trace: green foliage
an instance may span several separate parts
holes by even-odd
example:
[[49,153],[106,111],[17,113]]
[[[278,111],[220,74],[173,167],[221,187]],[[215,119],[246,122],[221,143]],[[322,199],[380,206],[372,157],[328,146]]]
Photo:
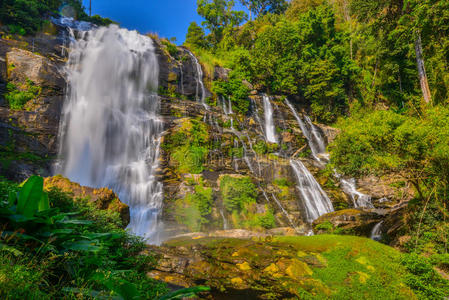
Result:
[[[43,16],[47,16],[51,13],[57,12],[61,8],[63,4],[70,6],[78,19],[87,19],[88,17],[83,8],[82,1],[78,0],[5,0],[0,3],[0,22],[8,26],[11,33],[17,33],[22,35],[26,34],[30,34],[40,30],[45,21]],[[97,16],[94,20],[98,20]]]
[[224,81],[220,80],[218,81],[214,81],[212,85],[212,91],[218,95],[227,99],[228,97],[233,105],[233,109],[239,113],[246,114],[248,110],[250,102],[248,97],[250,90],[247,86],[242,83],[242,79],[237,77],[234,72],[230,72],[230,77],[228,81]]
[[287,9],[288,3],[286,0],[239,0],[255,17],[269,13],[275,13],[279,14],[284,12]]
[[449,146],[447,142],[449,126],[449,108],[437,106],[428,110],[422,118],[409,117],[389,111],[377,111],[370,113],[362,113],[340,123],[342,132],[330,147],[331,161],[340,171],[346,174],[368,174],[374,172],[384,173],[393,171],[407,174],[406,179],[414,185],[421,198],[426,191],[430,193],[433,188],[439,194],[444,195],[449,185],[449,174],[446,169],[449,164]]
[[205,224],[209,223],[208,217],[210,216],[213,202],[213,198],[212,189],[208,187],[204,187],[202,183],[195,186],[195,193],[191,193],[186,195],[184,199],[177,199],[175,206],[175,217],[178,223],[186,225],[190,231],[195,232],[201,230]]
[[256,188],[249,177],[238,177],[224,176],[220,182],[220,189],[222,196],[224,205],[229,212],[236,210],[243,210],[247,204],[255,203],[256,199]]
[[228,27],[233,27],[237,26],[246,18],[246,14],[242,11],[235,11],[231,9],[234,7],[235,1],[233,0],[198,0],[197,3],[198,7],[196,12],[206,20],[201,23],[211,32],[210,36],[213,42],[219,42],[222,37],[224,29]]
[[11,109],[16,110],[21,110],[26,103],[31,100],[39,96],[41,92],[41,88],[35,85],[31,80],[27,80],[25,87],[22,89],[18,89],[13,83],[8,83],[6,87],[7,93],[6,92],[5,97]]
[[163,149],[171,153],[171,159],[177,164],[177,172],[182,173],[187,173],[198,174],[202,172],[204,168],[203,165],[208,154],[209,138],[207,127],[203,122],[192,119],[183,119],[181,125],[171,134],[167,137],[162,145]]
[[[143,242],[120,228],[119,215],[97,210],[94,205],[81,199],[74,201],[69,195],[53,189],[47,193],[42,190],[42,177],[32,176],[18,188],[16,184],[4,181],[0,182],[0,220],[3,225],[0,240],[0,297],[7,299],[53,299],[78,297],[82,295],[90,297],[118,296],[129,299],[128,295],[140,295],[139,299],[155,298],[162,295],[166,290],[164,286],[146,277],[146,272],[154,266],[154,257],[139,254],[145,247]],[[44,197],[46,205],[38,205]]]
[[172,43],[168,40],[166,39],[162,39],[161,42],[166,48],[168,53],[173,57],[177,55],[178,51],[178,50],[177,46]]
[[207,48],[208,46],[204,31],[196,22],[191,22],[188,28],[185,44],[195,48]]
[[448,281],[443,279],[434,269],[433,266],[428,258],[414,254],[413,254],[403,256],[402,263],[406,268],[409,273],[405,277],[405,281],[408,286],[412,288],[417,295],[419,299],[442,299],[449,295],[449,285]]

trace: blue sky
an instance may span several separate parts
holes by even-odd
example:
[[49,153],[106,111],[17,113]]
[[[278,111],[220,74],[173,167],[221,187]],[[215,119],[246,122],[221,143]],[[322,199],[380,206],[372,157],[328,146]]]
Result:
[[[92,0],[92,15],[97,14],[111,19],[120,23],[122,27],[130,29],[135,29],[143,33],[151,32],[160,34],[160,36],[169,38],[176,37],[178,45],[184,42],[188,27],[191,21],[196,21],[199,25],[203,19],[196,13],[196,0]],[[89,0],[83,0],[85,7],[88,8]],[[237,8],[242,9],[238,4]]]

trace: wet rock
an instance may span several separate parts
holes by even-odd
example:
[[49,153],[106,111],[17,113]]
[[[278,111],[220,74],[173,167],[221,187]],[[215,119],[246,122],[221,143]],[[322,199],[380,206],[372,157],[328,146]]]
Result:
[[315,233],[333,233],[335,232],[345,234],[360,235],[369,237],[371,231],[375,224],[381,220],[383,216],[371,211],[366,211],[359,209],[346,209],[333,212],[323,215],[313,222],[313,226]]
[[403,202],[408,201],[413,198],[415,194],[414,190],[406,180],[398,174],[393,174],[382,175],[381,177],[371,176],[362,177],[357,180],[358,190],[365,194],[372,196],[374,207],[383,208],[393,208]]
[[121,219],[124,227],[128,225],[130,221],[130,214],[128,205],[122,203],[116,194],[108,188],[94,188],[83,186],[70,180],[60,175],[44,178],[44,188],[48,190],[52,188],[57,188],[62,191],[72,194],[76,198],[87,198],[91,202],[93,202],[98,209],[108,210],[119,213]]

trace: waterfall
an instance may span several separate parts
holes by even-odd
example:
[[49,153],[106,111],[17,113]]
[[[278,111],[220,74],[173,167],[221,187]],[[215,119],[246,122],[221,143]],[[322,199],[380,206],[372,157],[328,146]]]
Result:
[[299,192],[305,208],[307,222],[311,223],[315,220],[320,216],[327,213],[334,211],[332,204],[330,200],[319,184],[308,170],[300,160],[294,160],[290,160],[290,164],[296,176],[298,184],[297,188]]
[[301,118],[292,104],[286,99],[286,103],[288,107],[289,107],[298,123],[299,126],[304,135],[307,140],[312,153],[313,158],[321,163],[320,156],[325,156],[326,148],[324,139],[319,131],[306,114],[304,117],[305,122]]
[[[187,50],[192,59],[193,64],[195,65],[196,73],[196,80],[197,84],[196,89],[196,101],[198,101],[206,108],[204,109],[208,109],[208,105],[205,103],[206,93],[206,92],[203,80],[203,71],[201,66],[198,60],[194,54],[191,51]],[[201,98],[199,95],[200,89],[201,91]]]
[[83,185],[98,187],[107,186],[116,192],[122,201],[129,205],[131,220],[128,228],[135,234],[143,237],[152,243],[159,244],[160,223],[158,219],[163,200],[162,183],[157,180],[160,141],[163,128],[163,124],[158,115],[160,103],[157,95],[159,70],[152,40],[148,37],[112,25],[79,33],[78,39],[72,39],[69,59],[66,67],[69,86],[64,105],[60,134],[60,143],[59,164],[55,167],[55,171]]
[[380,241],[382,238],[382,228],[383,221],[381,221],[375,225],[372,230],[370,236],[370,238],[376,241]]
[[267,95],[263,95],[264,110],[265,120],[265,132],[267,141],[273,143],[277,143],[277,141],[275,133],[275,128],[273,120],[273,111],[270,99]]
[[357,191],[356,184],[356,179],[352,178],[347,180],[345,179],[341,179],[341,185],[342,189],[346,194],[350,196],[353,202],[355,208],[374,208],[374,207],[371,201],[371,196],[361,193]]

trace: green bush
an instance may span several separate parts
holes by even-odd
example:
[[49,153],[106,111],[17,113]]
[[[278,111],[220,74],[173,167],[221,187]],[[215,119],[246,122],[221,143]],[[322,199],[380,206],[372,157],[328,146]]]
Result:
[[242,79],[237,77],[234,72],[230,72],[230,77],[228,81],[217,80],[212,83],[212,91],[216,94],[226,99],[229,98],[233,106],[233,110],[237,112],[242,114],[246,114],[248,110],[250,102],[248,97],[249,95],[250,89],[242,83]]
[[209,222],[208,218],[211,213],[211,210],[213,201],[212,188],[204,187],[201,183],[195,186],[195,193],[191,194],[187,194],[184,199],[178,199],[175,204],[175,217],[178,223],[186,225],[190,231],[194,232],[202,230],[203,226]]
[[166,137],[162,146],[163,149],[171,153],[169,158],[177,164],[177,173],[187,173],[198,174],[202,172],[204,168],[203,165],[208,154],[209,150],[209,137],[206,124],[200,121],[192,119],[183,119],[181,124],[176,130]]
[[43,177],[33,176],[19,186],[7,181],[0,181],[0,221],[3,225],[0,237],[0,297],[6,299],[36,299],[99,298],[142,299],[173,299],[184,296],[192,296],[197,292],[209,289],[202,287],[178,291],[174,294],[165,294],[167,290],[164,284],[148,278],[146,273],[154,268],[156,261],[151,255],[141,254],[147,247],[141,239],[127,233],[122,227],[118,214],[96,209],[94,205],[83,199],[74,199],[68,194],[55,189],[45,192],[43,188]]
[[223,200],[224,205],[229,212],[231,212],[235,210],[239,211],[245,209],[245,205],[248,204],[255,203],[257,193],[256,188],[249,177],[239,177],[223,176],[220,182],[220,189]]
[[41,88],[35,85],[31,80],[27,80],[26,86],[23,90],[19,90],[14,84],[8,83],[6,88],[7,92],[5,95],[5,99],[6,99],[11,109],[16,110],[21,110],[26,103],[31,100],[39,96],[41,92]]
[[448,281],[443,279],[434,269],[428,258],[412,253],[414,254],[404,255],[402,263],[410,274],[405,274],[405,281],[408,286],[411,287],[420,299],[443,299],[449,295],[449,285]]

